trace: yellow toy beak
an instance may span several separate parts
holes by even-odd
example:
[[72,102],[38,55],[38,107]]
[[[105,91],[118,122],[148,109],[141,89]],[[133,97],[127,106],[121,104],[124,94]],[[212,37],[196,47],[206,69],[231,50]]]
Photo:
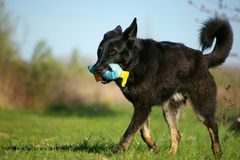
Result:
[[122,81],[121,86],[124,87],[125,87],[127,80],[129,76],[129,72],[127,71],[122,71],[120,75],[120,76],[122,79]]

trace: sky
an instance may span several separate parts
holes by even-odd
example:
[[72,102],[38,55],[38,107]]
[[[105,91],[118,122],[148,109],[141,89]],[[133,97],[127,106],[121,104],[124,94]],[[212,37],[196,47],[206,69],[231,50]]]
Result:
[[[98,45],[107,31],[114,29],[117,25],[121,25],[124,30],[132,21],[135,16],[137,18],[138,30],[138,38],[151,38],[158,41],[167,41],[180,42],[194,49],[199,49],[198,34],[202,22],[209,18],[214,16],[214,12],[209,12],[209,9],[212,10],[218,9],[218,4],[219,0],[191,0],[191,6],[188,0],[122,0],[120,1],[110,0],[40,0],[36,1],[30,0],[5,0],[5,6],[17,20],[17,29],[14,38],[20,48],[22,56],[26,59],[30,59],[34,48],[37,42],[44,39],[52,49],[55,57],[64,59],[70,56],[73,49],[78,49],[82,56],[94,62],[97,58],[96,54]],[[234,34],[234,42],[232,52],[238,53],[239,57],[237,58],[232,57],[227,59],[226,64],[240,65],[240,22],[230,21]],[[231,16],[236,13],[232,10],[236,7],[240,8],[240,0],[222,0],[228,6],[228,10],[224,12]],[[240,13],[238,12],[239,18],[240,20]],[[201,7],[203,3],[205,7]]]

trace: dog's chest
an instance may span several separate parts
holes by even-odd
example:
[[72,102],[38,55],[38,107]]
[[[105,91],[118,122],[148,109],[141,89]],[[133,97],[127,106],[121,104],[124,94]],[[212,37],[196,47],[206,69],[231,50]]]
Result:
[[143,101],[149,100],[150,97],[152,97],[148,95],[150,94],[149,90],[144,87],[140,86],[128,86],[126,87],[121,89],[121,90],[123,94],[129,101],[133,103]]
[[171,96],[174,94],[175,88],[166,87],[158,86],[145,86],[141,85],[143,86],[134,86],[123,88],[122,87],[122,92],[124,95],[130,102],[135,103],[139,103],[147,105],[160,105]]

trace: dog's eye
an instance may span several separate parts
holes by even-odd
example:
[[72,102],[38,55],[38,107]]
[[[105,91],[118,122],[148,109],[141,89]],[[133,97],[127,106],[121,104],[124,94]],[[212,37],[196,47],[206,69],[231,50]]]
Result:
[[114,49],[112,49],[109,51],[109,55],[112,56],[116,55],[117,53],[118,52]]

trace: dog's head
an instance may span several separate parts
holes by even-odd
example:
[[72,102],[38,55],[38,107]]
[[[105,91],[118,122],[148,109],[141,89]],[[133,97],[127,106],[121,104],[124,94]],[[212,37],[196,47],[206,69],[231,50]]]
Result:
[[95,68],[97,72],[101,75],[106,71],[108,70],[108,67],[110,63],[116,63],[120,65],[123,70],[130,71],[133,69],[138,62],[138,52],[136,52],[138,49],[138,45],[136,36],[137,34],[137,27],[136,18],[135,18],[129,27],[123,32],[122,31],[120,26],[118,26],[113,30],[106,33],[98,48],[97,55],[98,53],[98,59],[95,65]]

